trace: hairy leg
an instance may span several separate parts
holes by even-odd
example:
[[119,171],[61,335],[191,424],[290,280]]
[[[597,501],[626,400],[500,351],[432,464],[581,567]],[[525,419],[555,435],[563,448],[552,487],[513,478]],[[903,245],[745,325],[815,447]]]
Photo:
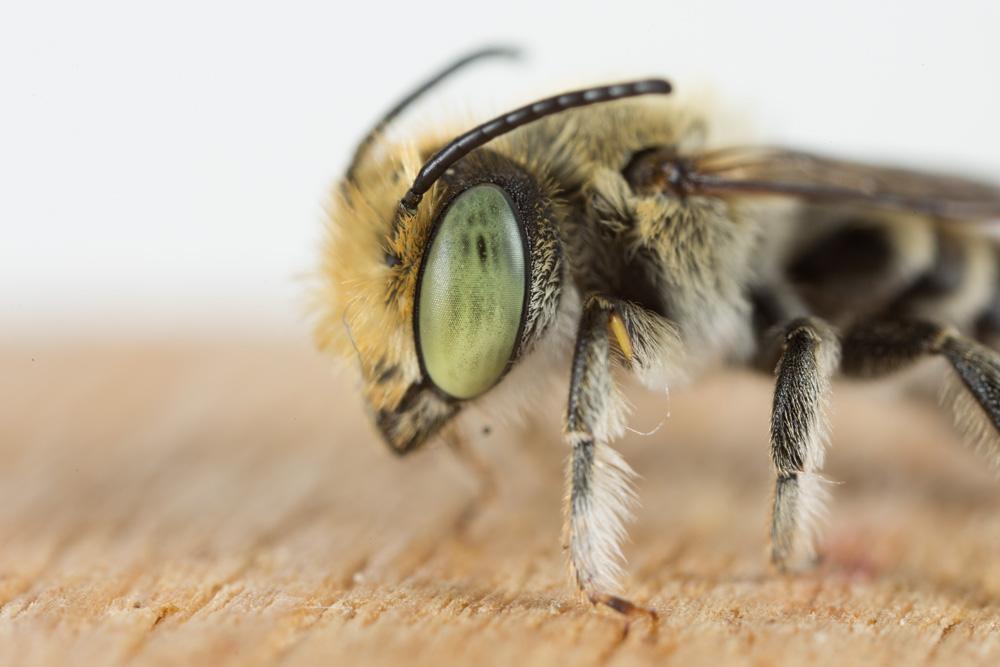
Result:
[[984,450],[996,463],[1000,457],[1000,354],[946,326],[927,321],[896,318],[859,323],[848,330],[839,343],[829,326],[813,318],[800,318],[785,327],[784,345],[779,362],[771,425],[771,451],[777,475],[772,526],[772,561],[781,569],[814,557],[815,520],[822,510],[824,492],[818,472],[822,464],[825,427],[822,408],[829,390],[829,379],[838,367],[848,377],[874,378],[900,370],[929,355],[940,355],[949,362],[961,385],[952,406],[959,425],[978,450]]
[[947,360],[961,385],[955,393],[952,406],[957,424],[976,448],[982,450],[996,462],[1000,451],[1000,354],[946,326],[921,320],[891,319],[864,324],[853,328],[843,339],[843,372],[854,377],[876,377],[902,368],[927,355],[939,355]]
[[611,373],[613,359],[618,358],[637,371],[650,368],[672,330],[654,315],[628,304],[593,297],[585,303],[575,347],[564,433],[571,447],[566,516],[566,536],[571,568],[579,589],[595,604],[604,604],[624,614],[649,613],[618,596],[622,556],[620,544],[625,535],[624,525],[637,501],[631,482],[634,472],[608,442],[621,434],[624,424],[624,406]]
[[829,392],[829,380],[837,368],[839,347],[836,337],[828,325],[816,318],[800,318],[785,326],[784,344],[778,366],[770,429],[771,453],[776,475],[771,533],[772,547],[772,562],[781,569],[808,563],[815,559],[815,534],[817,519],[822,515],[825,496],[820,470],[822,466],[827,432],[824,412]]

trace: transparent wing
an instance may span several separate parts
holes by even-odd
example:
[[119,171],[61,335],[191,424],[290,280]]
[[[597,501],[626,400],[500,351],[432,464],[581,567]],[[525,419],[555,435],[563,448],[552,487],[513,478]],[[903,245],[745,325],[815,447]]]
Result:
[[960,177],[832,159],[805,152],[765,147],[740,147],[713,151],[694,156],[679,157],[666,151],[655,151],[638,156],[630,168],[632,175],[648,187],[663,187],[682,195],[691,194],[721,195],[739,194],[784,195],[815,202],[867,205],[876,208],[909,211],[951,219],[1000,221],[1000,187]]

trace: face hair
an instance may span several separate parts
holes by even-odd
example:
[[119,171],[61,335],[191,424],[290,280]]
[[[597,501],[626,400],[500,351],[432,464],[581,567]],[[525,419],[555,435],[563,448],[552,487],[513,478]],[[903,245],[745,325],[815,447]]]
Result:
[[453,140],[432,156],[421,169],[409,190],[400,202],[400,210],[413,215],[425,193],[449,167],[475,149],[506,133],[542,118],[570,109],[608,101],[649,94],[669,94],[672,89],[670,82],[660,79],[649,79],[578,90],[543,99],[502,115],[478,126]]
[[356,171],[358,167],[365,158],[375,140],[391,122],[419,98],[453,74],[471,64],[484,59],[498,57],[513,59],[520,57],[520,51],[510,47],[489,47],[473,52],[455,61],[429,78],[401,99],[397,104],[387,111],[358,144],[346,173],[345,180],[355,182]]

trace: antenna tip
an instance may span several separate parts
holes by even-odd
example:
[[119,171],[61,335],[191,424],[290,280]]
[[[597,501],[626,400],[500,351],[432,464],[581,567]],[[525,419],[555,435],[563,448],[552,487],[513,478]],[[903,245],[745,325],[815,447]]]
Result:
[[668,94],[672,92],[673,88],[672,84],[668,81],[663,79],[651,79],[638,82],[635,86],[635,91],[640,94]]
[[524,50],[516,46],[508,44],[509,45],[499,45],[487,47],[471,55],[477,58],[482,57],[498,57],[507,58],[513,60],[520,60],[524,58],[525,54]]

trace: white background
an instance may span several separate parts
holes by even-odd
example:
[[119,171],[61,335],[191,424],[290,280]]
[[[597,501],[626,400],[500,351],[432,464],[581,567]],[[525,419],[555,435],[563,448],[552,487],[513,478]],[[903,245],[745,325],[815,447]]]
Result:
[[0,323],[5,333],[42,331],[70,335],[109,330],[169,333],[236,325],[249,331],[302,328],[302,279],[314,267],[325,193],[370,122],[416,81],[457,54],[490,42],[525,46],[531,58],[520,65],[489,65],[463,77],[414,113],[420,122],[447,120],[450,110],[494,110],[572,85],[648,75],[667,75],[683,90],[710,86],[723,106],[743,112],[762,140],[921,166],[956,169],[1000,182],[1000,2],[978,2],[622,2],[438,2],[383,3],[368,1],[299,3],[123,2],[6,3],[0,9]]

